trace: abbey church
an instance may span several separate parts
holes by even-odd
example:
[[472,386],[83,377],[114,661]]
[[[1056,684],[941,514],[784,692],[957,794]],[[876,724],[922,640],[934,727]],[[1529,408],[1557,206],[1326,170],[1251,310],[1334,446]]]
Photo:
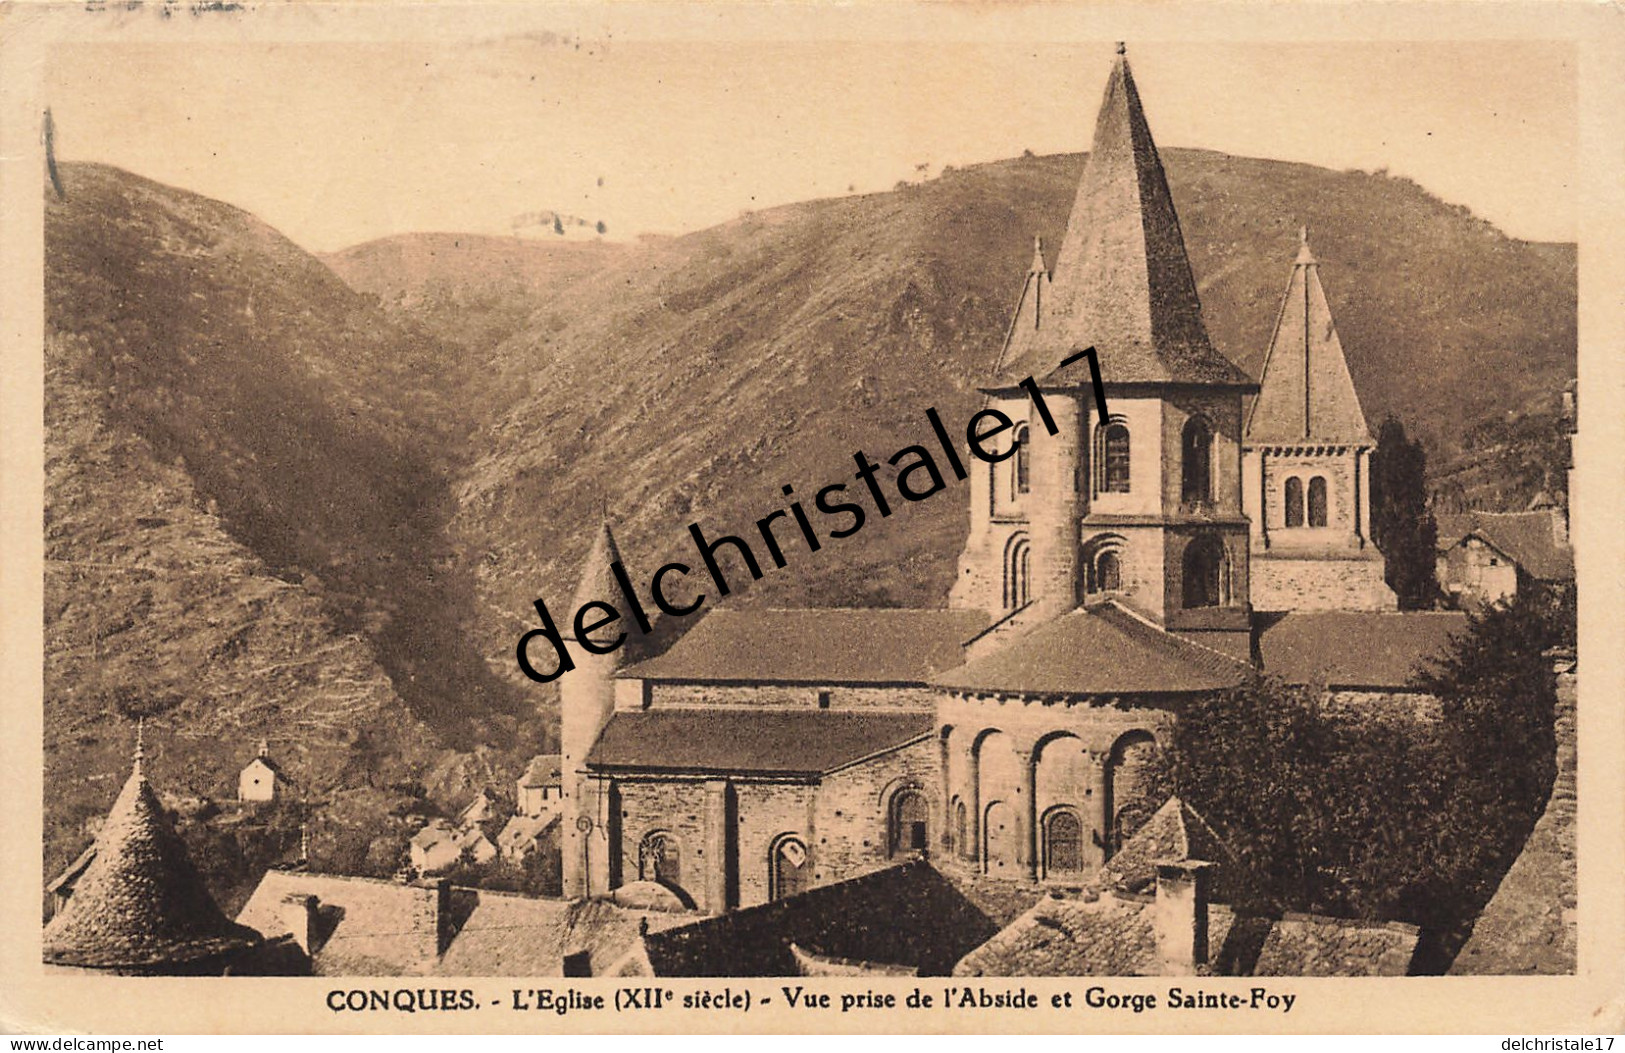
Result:
[[[1400,613],[1370,538],[1370,431],[1351,380],[1307,233],[1281,268],[1286,290],[1257,382],[1211,346],[1178,218],[1126,56],[1119,46],[1063,243],[1052,259],[1038,244],[1002,348],[990,348],[981,388],[989,405],[1017,421],[1017,455],[971,467],[969,533],[947,609],[713,610],[663,653],[635,664],[570,643],[575,668],[561,680],[564,894],[724,915],[920,858],[957,880],[989,888],[1076,884],[1111,861],[1167,802],[1155,776],[1157,755],[1186,700],[1239,686],[1257,670],[1359,697],[1404,693],[1409,672],[1463,624],[1458,614]],[[588,556],[575,604],[614,594],[615,541],[606,526]],[[1099,418],[1087,365],[1067,359],[1094,346],[1110,414]],[[1056,427],[1027,419],[1032,403],[1017,383],[1035,377]]]

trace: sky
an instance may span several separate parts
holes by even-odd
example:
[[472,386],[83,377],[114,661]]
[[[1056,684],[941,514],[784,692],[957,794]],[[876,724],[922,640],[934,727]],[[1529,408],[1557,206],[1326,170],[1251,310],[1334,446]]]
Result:
[[[1042,32],[980,40],[729,39],[692,33],[661,39],[516,31],[440,42],[60,43],[50,50],[44,82],[60,159],[101,161],[244,207],[312,251],[329,251],[398,232],[444,231],[553,237],[555,213],[571,237],[680,233],[724,222],[749,209],[852,192],[873,192],[954,165],[1086,149],[1114,50],[1111,41],[1046,39]],[[1577,68],[1574,46],[1557,41],[1284,43],[1129,41],[1129,56],[1158,146],[1207,148],[1236,154],[1403,175],[1520,238],[1567,241],[1576,238]]]

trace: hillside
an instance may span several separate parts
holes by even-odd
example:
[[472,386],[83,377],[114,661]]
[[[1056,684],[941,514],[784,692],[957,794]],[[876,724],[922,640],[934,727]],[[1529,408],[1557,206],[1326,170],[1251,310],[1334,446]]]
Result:
[[[47,191],[46,242],[46,736],[47,868],[83,846],[83,820],[103,811],[127,768],[133,716],[151,714],[152,772],[166,793],[221,796],[264,736],[311,800],[412,779],[450,797],[514,759],[465,752],[486,740],[523,752],[544,735],[532,708],[490,672],[464,634],[473,589],[453,563],[443,530],[466,422],[438,390],[456,356],[422,331],[398,327],[311,256],[242,211],[103,166],[64,165],[64,200]],[[346,814],[364,816],[384,804],[346,799]]]
[[[477,569],[489,613],[478,636],[494,666],[512,672],[511,648],[538,594],[563,605],[601,508],[609,508],[629,561],[646,569],[689,550],[687,523],[742,530],[781,504],[781,484],[805,494],[849,474],[853,450],[883,456],[924,434],[921,414],[933,405],[953,427],[978,403],[974,380],[995,357],[1038,232],[1054,259],[1081,162],[1077,154],[988,164],[887,193],[811,202],[750,214],[708,231],[628,248],[614,265],[578,279],[492,355],[492,373],[519,398],[474,442],[479,455],[460,489],[455,542]],[[1164,156],[1213,340],[1236,362],[1256,375],[1291,268],[1299,222],[1307,222],[1353,375],[1374,427],[1390,411],[1425,440],[1440,471],[1463,456],[1462,436],[1474,423],[1541,412],[1575,369],[1574,248],[1522,244],[1401,178],[1171,149]],[[747,603],[933,605],[943,603],[966,526],[964,489],[912,508],[763,579]]]

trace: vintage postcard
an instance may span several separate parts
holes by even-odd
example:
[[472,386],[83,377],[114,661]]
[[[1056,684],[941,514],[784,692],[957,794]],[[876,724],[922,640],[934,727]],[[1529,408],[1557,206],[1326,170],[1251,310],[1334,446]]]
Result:
[[1620,486],[1625,32],[1607,5],[349,4],[96,0],[0,6],[0,247],[4,261],[5,896],[0,1026],[26,1032],[1590,1032],[1625,1031],[1625,718],[1618,644]]

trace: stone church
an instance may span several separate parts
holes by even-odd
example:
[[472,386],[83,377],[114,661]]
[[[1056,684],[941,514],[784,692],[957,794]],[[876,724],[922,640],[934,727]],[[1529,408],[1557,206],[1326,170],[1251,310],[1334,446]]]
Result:
[[[1016,381],[1036,377],[1058,430],[1018,422],[1019,454],[997,463],[973,462],[968,538],[946,610],[714,610],[660,655],[633,665],[568,642],[576,668],[561,680],[565,896],[612,896],[717,914],[765,903],[921,855],[968,881],[1025,886],[1075,883],[1101,864],[1163,804],[1155,758],[1185,700],[1242,685],[1269,653],[1265,624],[1317,635],[1298,619],[1331,616],[1363,650],[1343,656],[1342,687],[1384,686],[1365,664],[1403,672],[1442,636],[1430,615],[1400,615],[1369,537],[1369,434],[1306,238],[1294,262],[1260,381],[1247,377],[1210,344],[1176,212],[1126,56],[1119,45],[1063,243],[1051,263],[1038,245],[1009,329],[981,384],[988,405],[1024,423],[1031,403]],[[574,605],[614,593],[615,541],[605,527],[589,554]],[[1098,420],[1087,365],[1063,361],[1095,346],[1111,415]]]

